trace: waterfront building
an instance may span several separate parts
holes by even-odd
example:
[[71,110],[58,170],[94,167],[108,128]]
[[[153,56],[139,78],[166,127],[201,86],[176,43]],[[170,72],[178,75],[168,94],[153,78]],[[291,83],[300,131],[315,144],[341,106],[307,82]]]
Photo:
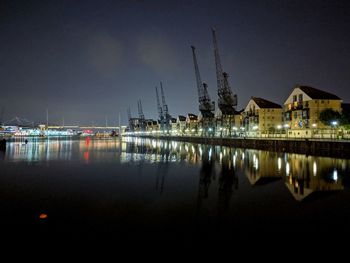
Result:
[[189,134],[197,134],[198,128],[198,116],[194,114],[190,113],[188,113],[186,119],[186,128],[185,132]]
[[182,134],[185,133],[186,127],[186,117],[182,115],[179,115],[177,118],[177,129],[178,133]]
[[248,136],[261,136],[266,137],[272,134],[277,134],[281,135],[282,131],[282,118],[283,114],[281,105],[275,103],[262,98],[256,97],[251,97],[243,113],[244,119],[244,127]]
[[243,110],[239,111],[234,111],[236,112],[232,115],[223,115],[220,109],[218,108],[215,113],[216,131],[216,136],[224,137],[239,136],[239,135],[243,136],[244,131],[244,127],[242,125],[243,121],[241,113],[243,112]]
[[[284,105],[284,127],[288,128],[288,137],[326,137],[324,138],[331,137],[336,127],[328,126],[320,121],[320,113],[326,109],[331,109],[335,111],[341,112],[341,106],[342,100],[337,96],[328,92],[307,86],[296,86],[285,102]],[[334,122],[334,126],[336,126],[337,122]]]

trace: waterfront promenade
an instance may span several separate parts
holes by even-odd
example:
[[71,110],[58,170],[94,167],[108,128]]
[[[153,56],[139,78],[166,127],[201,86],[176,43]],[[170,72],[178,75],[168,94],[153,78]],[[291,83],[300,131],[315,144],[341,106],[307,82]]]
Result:
[[182,141],[203,144],[227,146],[239,148],[243,148],[265,150],[279,152],[287,152],[311,155],[347,158],[350,158],[350,141],[345,140],[325,139],[299,139],[269,138],[233,138],[211,137],[189,136],[156,135],[127,135],[129,136],[145,138],[150,138],[175,141]]

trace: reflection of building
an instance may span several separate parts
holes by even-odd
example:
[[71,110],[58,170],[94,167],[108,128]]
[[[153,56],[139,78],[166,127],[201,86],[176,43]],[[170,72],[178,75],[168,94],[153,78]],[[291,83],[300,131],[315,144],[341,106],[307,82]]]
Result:
[[255,150],[249,150],[246,154],[246,159],[245,174],[249,181],[251,185],[263,184],[277,180],[282,177],[281,171],[282,165],[282,160],[278,153],[274,152],[263,151]]
[[338,170],[337,165],[334,164],[334,160],[331,158],[324,158],[307,157],[303,155],[291,154],[291,157],[286,164],[286,185],[296,200],[300,201],[314,192],[324,192],[343,189],[342,180],[338,174]]

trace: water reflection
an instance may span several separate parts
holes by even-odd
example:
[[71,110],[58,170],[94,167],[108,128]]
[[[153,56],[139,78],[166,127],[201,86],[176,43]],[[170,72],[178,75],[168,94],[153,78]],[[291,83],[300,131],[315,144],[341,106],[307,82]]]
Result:
[[238,177],[235,170],[235,166],[233,165],[232,148],[224,148],[220,153],[221,170],[219,175],[218,184],[218,210],[219,214],[225,212],[229,207],[230,202],[233,191],[233,188],[237,190],[238,188]]
[[198,217],[199,214],[202,206],[203,200],[207,199],[209,196],[209,190],[211,183],[215,176],[215,164],[214,160],[211,156],[212,152],[212,148],[213,147],[204,145],[205,146],[200,146],[200,153],[202,160],[202,164],[200,169],[199,178],[199,186],[197,200],[196,213]]
[[89,165],[95,162],[119,162],[123,164],[137,164],[142,170],[142,163],[157,164],[155,183],[155,190],[160,193],[164,193],[166,177],[171,163],[185,163],[199,167],[199,185],[197,201],[198,212],[201,208],[204,201],[210,197],[218,201],[220,212],[228,209],[235,192],[239,193],[239,182],[246,180],[254,187],[263,187],[278,181],[285,183],[286,187],[294,198],[300,201],[316,192],[333,192],[344,189],[344,182],[350,182],[346,177],[349,172],[350,160],[308,156],[297,154],[276,153],[264,151],[237,149],[228,147],[201,145],[182,142],[163,141],[152,139],[124,138],[122,141],[118,139],[92,139],[88,137],[83,139],[37,138],[30,138],[26,145],[24,139],[17,139],[8,143],[6,151],[0,152],[0,161],[5,162],[14,162],[23,161],[27,162],[76,161]]
[[315,192],[327,192],[337,190],[343,190],[344,188],[342,181],[342,177],[346,175],[342,172],[346,170],[345,168],[349,161],[329,158],[319,158],[311,156],[306,156],[294,154],[290,154],[285,157],[287,163],[286,174],[286,185],[296,200],[302,200]]
[[245,174],[249,181],[251,185],[260,185],[272,182],[282,178],[282,165],[283,167],[282,160],[280,154],[273,152],[262,151],[254,150],[248,150],[246,154],[246,165],[244,166]]

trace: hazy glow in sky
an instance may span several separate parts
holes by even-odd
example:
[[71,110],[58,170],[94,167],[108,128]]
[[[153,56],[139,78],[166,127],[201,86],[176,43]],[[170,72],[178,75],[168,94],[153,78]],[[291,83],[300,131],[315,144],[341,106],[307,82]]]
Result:
[[106,115],[110,123],[117,123],[118,113],[122,115],[122,122],[126,124],[126,109],[130,105],[134,117],[137,113],[137,100],[141,98],[146,118],[157,118],[157,111],[154,87],[162,80],[170,113],[174,116],[190,112],[199,113],[190,45],[195,45],[202,77],[208,84],[211,97],[217,101],[215,68],[210,27],[216,26],[224,71],[229,72],[231,88],[238,96],[239,109],[243,108],[251,96],[258,96],[282,104],[296,84],[310,85],[336,94],[346,102],[350,101],[349,87],[350,79],[350,5],[348,1],[325,0],[217,1],[188,0],[178,1],[125,1],[5,1],[0,3],[0,90],[0,107],[5,109],[5,121],[16,115],[37,121],[45,120],[47,107],[50,113],[50,122],[61,123],[63,116],[66,124],[104,124]]

